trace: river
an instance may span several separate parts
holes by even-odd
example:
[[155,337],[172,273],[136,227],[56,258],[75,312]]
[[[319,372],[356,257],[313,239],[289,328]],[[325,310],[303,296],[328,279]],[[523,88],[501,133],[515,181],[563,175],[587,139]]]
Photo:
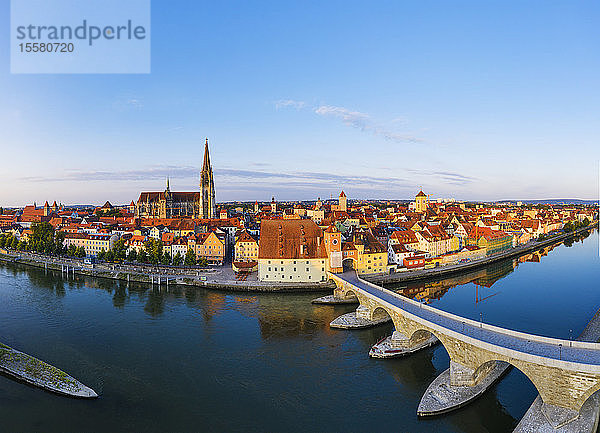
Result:
[[[428,384],[450,364],[448,356],[441,344],[400,360],[374,360],[367,357],[370,346],[392,331],[391,325],[360,331],[332,330],[328,325],[335,317],[353,310],[354,306],[316,306],[309,301],[321,294],[310,293],[258,294],[218,292],[196,288],[170,287],[168,292],[142,285],[77,276],[66,279],[57,272],[0,263],[0,341],[61,368],[101,394],[99,400],[77,400],[54,395],[0,376],[0,431],[19,432],[161,431],[318,432],[340,431],[463,432],[511,432],[538,393],[523,373],[514,369],[481,398],[457,412],[429,419],[417,419],[415,410]],[[586,238],[514,260],[504,261],[466,275],[424,283],[397,285],[396,290],[425,301],[438,308],[487,323],[536,334],[575,339],[600,306],[600,265],[597,230]]]

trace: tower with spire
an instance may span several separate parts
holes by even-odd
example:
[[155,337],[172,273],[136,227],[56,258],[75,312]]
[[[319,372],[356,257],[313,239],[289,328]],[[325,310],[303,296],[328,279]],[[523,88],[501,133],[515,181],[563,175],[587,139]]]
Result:
[[213,173],[210,161],[208,143],[208,139],[206,139],[205,143],[203,164],[200,179],[200,218],[216,218],[216,206]]

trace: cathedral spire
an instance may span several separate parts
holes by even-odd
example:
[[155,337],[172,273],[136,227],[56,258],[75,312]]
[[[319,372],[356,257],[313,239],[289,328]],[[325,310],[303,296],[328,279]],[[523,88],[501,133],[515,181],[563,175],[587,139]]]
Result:
[[208,138],[206,138],[205,144],[203,165],[200,177],[200,218],[216,218],[216,206],[214,185],[213,174],[210,160],[208,144]]
[[204,159],[203,164],[202,171],[206,171],[211,170],[210,158],[209,153],[208,142],[208,138],[206,138],[204,152]]

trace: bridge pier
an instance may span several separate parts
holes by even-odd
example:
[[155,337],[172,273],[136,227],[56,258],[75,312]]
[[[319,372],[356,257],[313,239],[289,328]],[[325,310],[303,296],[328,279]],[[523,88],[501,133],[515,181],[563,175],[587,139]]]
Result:
[[436,344],[440,341],[432,334],[424,332],[417,332],[410,338],[403,333],[396,330],[391,335],[381,340],[370,348],[369,356],[375,358],[391,358],[405,356]]
[[383,314],[372,314],[371,309],[361,304],[355,311],[339,316],[330,323],[330,327],[342,329],[357,329],[371,327],[391,321],[391,317],[387,313]]
[[476,369],[471,368],[451,360],[450,368],[446,370],[432,382],[423,395],[417,410],[417,415],[422,416],[439,415],[459,408],[464,406],[481,395],[490,387],[501,378],[511,365],[502,361],[491,361]]

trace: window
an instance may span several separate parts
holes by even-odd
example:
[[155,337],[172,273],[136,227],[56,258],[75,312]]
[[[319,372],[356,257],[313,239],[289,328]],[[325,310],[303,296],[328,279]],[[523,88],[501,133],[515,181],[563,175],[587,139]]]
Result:
[[307,273],[309,270],[308,266],[306,269]]

